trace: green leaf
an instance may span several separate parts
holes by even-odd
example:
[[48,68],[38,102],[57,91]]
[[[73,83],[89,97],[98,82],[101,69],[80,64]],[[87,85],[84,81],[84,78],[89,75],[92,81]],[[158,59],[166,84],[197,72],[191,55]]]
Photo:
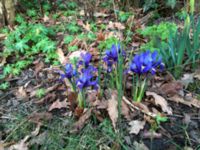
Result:
[[78,46],[74,45],[76,46],[70,46],[68,47],[68,51],[71,52],[78,50]]
[[7,75],[11,73],[13,68],[12,68],[10,64],[9,64],[5,66],[3,70],[3,72],[6,76]]
[[20,74],[21,70],[22,69],[17,68],[13,68],[12,70],[12,74],[16,76]]
[[76,33],[79,32],[80,28],[81,27],[77,26],[75,22],[73,22],[67,25],[67,30],[72,33]]
[[46,94],[46,90],[43,88],[39,88],[41,89],[37,89],[36,92],[36,96],[37,98],[41,98]]
[[4,90],[8,89],[10,85],[9,82],[4,82],[0,84],[0,90]]
[[74,36],[70,35],[66,36],[65,35],[64,42],[65,44],[69,44],[70,43],[74,40]]
[[165,122],[169,119],[167,117],[163,117],[159,115],[156,116],[156,121],[159,126],[161,122]]

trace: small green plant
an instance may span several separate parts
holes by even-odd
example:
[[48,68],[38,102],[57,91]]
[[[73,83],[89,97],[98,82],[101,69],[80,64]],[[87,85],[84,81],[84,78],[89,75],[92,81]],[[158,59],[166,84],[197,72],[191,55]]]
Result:
[[[189,15],[188,15],[185,21],[184,29],[179,32],[177,31],[174,37],[171,33],[169,36],[167,47],[163,47],[159,42],[157,42],[158,46],[163,57],[163,61],[164,61],[168,69],[174,74],[175,78],[179,78],[183,71],[184,67],[190,63],[192,63],[194,68],[195,68],[199,60],[200,56],[199,50],[200,46],[199,38],[200,32],[200,18],[196,25],[195,26],[194,22]],[[191,30],[193,31],[193,35],[190,36],[190,32]]]
[[71,2],[67,2],[67,7],[72,10],[76,9],[78,5],[77,4],[76,2],[72,1]]
[[[18,16],[18,21],[22,23],[13,31],[11,31],[7,33],[7,37],[3,42],[5,47],[4,51],[0,55],[0,57],[7,57],[5,58],[11,57],[14,55],[16,59],[13,60],[12,63],[5,65],[3,71],[4,75],[8,75],[11,74],[15,75],[19,75],[22,69],[26,68],[33,60],[34,56],[39,53],[43,53],[45,58],[46,63],[47,62],[52,62],[56,60],[57,59],[56,48],[56,43],[50,39],[53,34],[54,36],[54,32],[50,29],[41,24],[30,24],[25,22],[22,17]],[[22,56],[24,60],[19,60]]]
[[36,97],[38,98],[42,98],[44,95],[45,97],[46,91],[44,88],[40,88],[36,90]]
[[101,50],[111,49],[110,48],[112,47],[113,43],[119,43],[119,40],[115,37],[111,37],[105,40],[106,41],[101,41],[99,44],[98,48]]
[[68,35],[64,37],[64,43],[66,44],[70,44],[75,38],[75,37],[71,35]]
[[134,15],[130,12],[126,12],[120,11],[116,14],[118,14],[118,17],[121,22],[126,22],[131,15]]
[[10,85],[9,82],[4,82],[0,84],[0,90],[7,90],[8,89]]
[[76,22],[72,22],[68,24],[67,25],[67,29],[70,33],[74,34],[79,32],[80,31],[80,27],[78,26]]
[[37,13],[35,9],[28,9],[27,11],[27,15],[30,17],[36,17],[37,15]]
[[147,27],[144,29],[143,30],[139,29],[137,32],[145,37],[148,37],[150,41],[140,47],[142,48],[140,49],[144,50],[148,49],[152,51],[156,50],[160,50],[159,49],[157,46],[157,42],[161,43],[162,47],[167,47],[167,41],[169,37],[169,35],[174,36],[177,30],[177,28],[176,24],[168,22],[163,22],[158,25],[155,25]]

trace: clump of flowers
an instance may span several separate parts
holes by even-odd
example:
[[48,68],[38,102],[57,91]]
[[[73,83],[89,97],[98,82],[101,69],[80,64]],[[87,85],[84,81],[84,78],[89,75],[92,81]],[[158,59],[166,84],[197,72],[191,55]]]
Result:
[[63,79],[67,78],[71,84],[74,92],[78,92],[78,105],[80,108],[84,108],[86,105],[85,100],[86,94],[86,90],[89,88],[98,89],[98,81],[96,76],[95,76],[97,69],[90,63],[92,58],[92,56],[90,53],[86,52],[81,54],[81,61],[80,59],[76,65],[75,63],[75,67],[74,69],[72,64],[66,64],[65,70],[64,71],[66,72],[59,74],[61,75],[61,79]]
[[120,44],[115,45],[114,43],[111,48],[111,49],[105,51],[105,57],[104,55],[103,60],[105,63],[106,68],[107,76],[108,77],[110,82],[112,83],[108,84],[112,86],[110,87],[113,88],[118,87],[116,88],[122,90],[122,78],[124,66],[124,60],[126,55],[124,50],[121,48]]
[[69,82],[73,91],[75,92],[76,91],[75,82],[75,78],[77,74],[77,71],[74,69],[72,64],[68,63],[65,65],[64,73],[59,72],[61,73],[60,74],[61,80],[68,79]]
[[103,57],[103,61],[105,62],[107,67],[107,71],[108,73],[112,72],[114,66],[115,68],[117,64],[118,63],[121,56],[124,57],[126,56],[124,55],[126,55],[124,50],[122,50],[120,44],[117,45],[113,44],[111,48],[111,49],[106,50],[105,52],[105,56]]
[[[137,83],[135,84],[137,85],[133,86],[133,99],[138,102],[140,102],[142,99],[143,98],[146,87],[146,85],[147,81],[150,76],[151,75],[155,75],[156,72],[160,70],[162,71],[164,67],[164,65],[162,62],[162,58],[159,56],[157,51],[155,51],[152,53],[149,51],[148,51],[135,55],[130,64],[129,69],[136,77],[136,78],[133,77],[133,83]],[[135,79],[135,82],[134,80]]]
[[106,67],[106,71],[108,79],[109,86],[114,89],[117,89],[118,95],[118,109],[119,117],[121,114],[121,108],[123,92],[123,79],[124,65],[124,61],[126,56],[125,51],[121,48],[120,44],[113,44],[111,48],[112,49],[106,50],[105,55],[103,58],[104,63],[105,61]]

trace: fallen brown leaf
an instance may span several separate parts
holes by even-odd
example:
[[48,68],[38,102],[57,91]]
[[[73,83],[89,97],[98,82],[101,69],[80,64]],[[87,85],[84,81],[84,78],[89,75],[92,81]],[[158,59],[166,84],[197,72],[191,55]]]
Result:
[[129,129],[130,131],[129,132],[130,134],[134,134],[137,135],[140,131],[141,130],[143,129],[146,123],[146,121],[134,120],[130,122],[129,121],[130,128]]
[[180,81],[185,87],[186,88],[187,88],[189,84],[194,82],[194,73],[188,74],[189,73],[185,74],[184,75],[181,79]]
[[27,98],[27,94],[23,86],[19,87],[15,94],[18,99],[23,99]]
[[90,117],[92,113],[92,108],[89,109],[85,111],[85,112],[74,125],[73,128],[73,130],[71,130],[71,133],[75,133],[81,130],[87,122]]
[[41,61],[39,61],[39,62],[35,64],[35,70],[34,75],[37,76],[37,75],[44,67],[44,63]]
[[116,91],[112,91],[111,97],[108,101],[108,106],[107,110],[110,118],[112,122],[112,124],[115,130],[116,130],[116,124],[118,117],[118,106],[117,95]]
[[143,138],[151,138],[149,139],[154,138],[162,138],[162,134],[160,133],[158,133],[154,131],[152,132],[153,131],[148,131],[143,133]]
[[16,144],[11,146],[11,147],[8,148],[8,150],[28,150],[28,148],[27,144],[22,141],[20,141],[20,142]]
[[87,21],[85,25],[82,20],[78,20],[78,22],[77,22],[79,26],[82,26],[86,31],[90,31],[91,29],[90,30],[90,25]]
[[98,18],[99,17],[108,17],[110,15],[108,14],[107,14],[99,12],[95,12],[94,15],[94,16]]
[[49,107],[48,111],[53,111],[51,110],[57,109],[66,108],[67,107],[67,103],[64,99],[64,101],[60,101],[59,99],[57,100]]
[[162,94],[168,96],[173,96],[178,94],[180,90],[183,90],[183,86],[182,83],[181,83],[177,81],[171,81],[173,82],[163,84],[159,89],[158,91]]
[[191,107],[192,106],[199,108],[200,108],[200,101],[194,98],[190,100],[188,100],[188,101],[183,99],[183,97],[179,96],[172,96],[174,97],[170,97],[169,100],[174,101],[178,103],[180,103]]
[[104,41],[105,39],[105,34],[101,33],[103,32],[101,30],[97,35],[97,41]]
[[61,48],[58,48],[56,52],[57,53],[59,62],[63,65],[66,64],[66,59],[64,53]]
[[123,101],[122,102],[122,107],[121,112],[122,110],[122,115],[128,120],[132,119],[131,118],[130,114],[130,110],[127,104]]
[[77,105],[77,97],[78,97],[77,93],[70,91],[69,90],[67,97],[67,99],[70,105],[69,108],[70,106],[71,111],[74,111]]
[[38,113],[34,113],[29,116],[28,117],[29,122],[30,121],[38,124],[39,123],[43,121],[41,120],[51,120],[52,118],[52,114],[47,112],[42,112]]
[[109,29],[116,29],[121,30],[125,29],[125,27],[122,23],[118,22],[114,22],[110,21],[107,27]]
[[151,92],[147,91],[146,94],[148,96],[152,96],[154,98],[155,102],[155,104],[160,106],[163,112],[165,112],[170,115],[172,114],[172,110],[170,106],[169,108],[167,101],[161,96],[153,92]]

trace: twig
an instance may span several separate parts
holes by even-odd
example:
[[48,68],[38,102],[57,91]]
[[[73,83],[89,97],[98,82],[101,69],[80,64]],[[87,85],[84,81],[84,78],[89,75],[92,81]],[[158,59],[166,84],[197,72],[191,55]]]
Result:
[[147,112],[132,104],[127,98],[123,96],[123,99],[125,103],[132,107],[132,108],[142,112],[143,113],[153,118],[156,118],[157,115],[153,113],[149,112]]

